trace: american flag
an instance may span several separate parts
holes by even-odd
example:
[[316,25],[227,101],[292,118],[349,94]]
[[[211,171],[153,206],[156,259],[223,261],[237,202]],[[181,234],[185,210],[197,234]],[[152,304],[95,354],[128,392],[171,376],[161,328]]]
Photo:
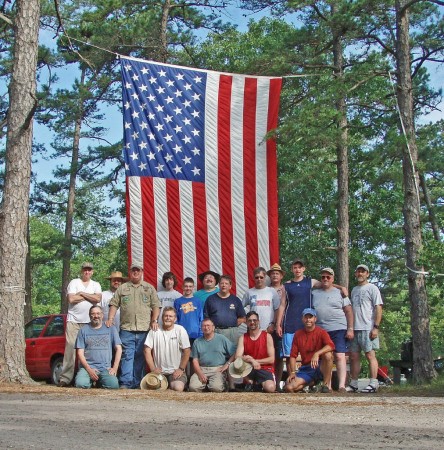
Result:
[[142,262],[144,269],[144,279],[154,285],[159,285],[163,272],[172,271],[180,279],[197,276],[208,269],[234,276],[234,290],[240,296],[252,285],[252,270],[259,265],[266,267],[279,260],[276,145],[273,139],[266,139],[266,133],[276,128],[282,79],[278,78],[227,74],[156,63],[122,57],[123,95],[127,222],[129,258],[131,262]]

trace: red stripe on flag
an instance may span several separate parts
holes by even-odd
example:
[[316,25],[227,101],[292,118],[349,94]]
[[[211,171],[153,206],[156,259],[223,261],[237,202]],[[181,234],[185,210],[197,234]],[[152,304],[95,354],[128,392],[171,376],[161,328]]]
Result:
[[222,272],[225,274],[235,274],[234,259],[233,227],[231,198],[232,192],[231,179],[232,175],[231,170],[231,148],[230,144],[231,112],[232,76],[221,75],[220,80],[218,102],[218,118],[217,122],[218,134],[218,188],[219,214],[221,234],[222,262]]
[[[269,239],[270,255],[270,266],[276,262],[280,262],[279,257],[279,235],[278,212],[278,192],[277,169],[277,161],[276,142],[275,138],[267,139],[267,184],[268,188],[267,192],[268,206]],[[272,79],[270,81],[268,118],[267,129],[272,130],[277,127],[280,95],[282,84],[282,79]]]
[[154,286],[157,286],[157,247],[156,236],[155,215],[153,178],[149,177],[141,177],[141,196],[143,208],[142,215],[143,243],[143,250],[144,280],[150,283]]
[[168,227],[170,251],[170,270],[176,275],[179,280],[183,280],[183,256],[182,233],[179,184],[178,180],[166,179],[166,188],[168,223]]
[[[209,269],[209,253],[208,232],[207,211],[205,185],[202,183],[192,183],[193,205],[194,224],[195,232],[195,243],[196,251],[197,273],[198,275]],[[198,286],[200,289],[200,281],[198,281]]]
[[126,179],[126,214],[127,236],[127,241],[128,263],[128,272],[129,274],[129,269],[132,262],[131,257],[132,253],[131,234],[131,224],[130,219],[131,221],[130,207],[131,201],[130,203],[129,184],[129,180],[127,176]]
[[257,79],[246,78],[244,92],[243,131],[243,153],[244,175],[244,206],[246,241],[246,254],[247,270],[250,286],[254,284],[252,272],[254,268],[258,266],[259,257],[258,252],[257,208],[256,201],[256,178],[258,175],[256,172],[256,162],[255,158],[256,152],[256,119],[257,97]]

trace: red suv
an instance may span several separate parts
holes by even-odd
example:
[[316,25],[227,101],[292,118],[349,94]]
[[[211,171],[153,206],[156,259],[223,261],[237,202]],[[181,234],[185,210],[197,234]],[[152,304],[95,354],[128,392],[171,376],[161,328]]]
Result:
[[58,383],[62,368],[65,345],[66,314],[59,314],[57,315],[52,315],[36,317],[25,325],[25,330],[26,350],[25,354],[27,370],[32,378],[50,380],[54,385]]

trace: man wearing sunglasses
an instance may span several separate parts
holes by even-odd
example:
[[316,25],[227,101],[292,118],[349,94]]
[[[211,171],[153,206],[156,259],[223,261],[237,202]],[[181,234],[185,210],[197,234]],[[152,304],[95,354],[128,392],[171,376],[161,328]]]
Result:
[[334,271],[331,267],[326,267],[321,270],[321,288],[313,290],[312,294],[313,300],[313,306],[317,313],[317,325],[327,331],[335,345],[334,355],[336,363],[339,384],[338,391],[342,393],[346,393],[345,383],[346,381],[346,361],[345,354],[348,350],[349,343],[353,338],[353,311],[348,296],[343,297],[341,291],[333,286],[334,278]]
[[263,391],[269,393],[275,392],[276,386],[274,375],[274,365],[275,353],[273,340],[270,334],[260,329],[258,312],[251,311],[246,315],[247,330],[249,331],[240,337],[235,355],[235,359],[240,357],[246,362],[252,365],[253,369],[248,375],[244,382],[251,383],[253,382],[262,387]]
[[258,313],[260,322],[260,328],[267,331],[269,333],[273,333],[275,330],[276,317],[277,311],[280,305],[280,298],[276,290],[267,286],[266,285],[266,270],[262,267],[258,267],[253,270],[254,288],[249,289],[244,295],[242,301],[244,308],[249,308],[250,311],[254,311]]

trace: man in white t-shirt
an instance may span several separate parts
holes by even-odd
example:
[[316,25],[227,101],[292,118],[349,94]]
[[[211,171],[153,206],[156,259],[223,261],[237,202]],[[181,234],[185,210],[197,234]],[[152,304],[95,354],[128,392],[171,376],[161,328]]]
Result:
[[86,324],[90,322],[89,311],[91,306],[100,303],[101,299],[101,288],[100,284],[92,280],[93,270],[93,265],[88,262],[84,262],[81,267],[81,273],[80,278],[73,279],[69,284],[67,288],[67,298],[69,303],[66,327],[66,339],[65,350],[62,371],[58,387],[66,387],[70,385],[74,376],[76,352],[75,351],[75,344],[79,330]]
[[191,353],[189,338],[185,328],[175,323],[177,319],[176,310],[172,307],[165,307],[162,311],[162,326],[156,331],[150,330],[146,339],[144,351],[146,361],[150,372],[164,375],[167,379],[169,384],[169,388],[175,391],[183,391],[187,383],[186,368]]
[[280,305],[280,297],[275,289],[266,286],[266,269],[262,267],[258,267],[254,269],[253,274],[255,286],[247,291],[244,295],[242,301],[244,308],[249,308],[250,311],[254,311],[258,313],[260,321],[260,328],[267,331],[269,333],[273,333],[275,330],[276,318],[277,311]]

